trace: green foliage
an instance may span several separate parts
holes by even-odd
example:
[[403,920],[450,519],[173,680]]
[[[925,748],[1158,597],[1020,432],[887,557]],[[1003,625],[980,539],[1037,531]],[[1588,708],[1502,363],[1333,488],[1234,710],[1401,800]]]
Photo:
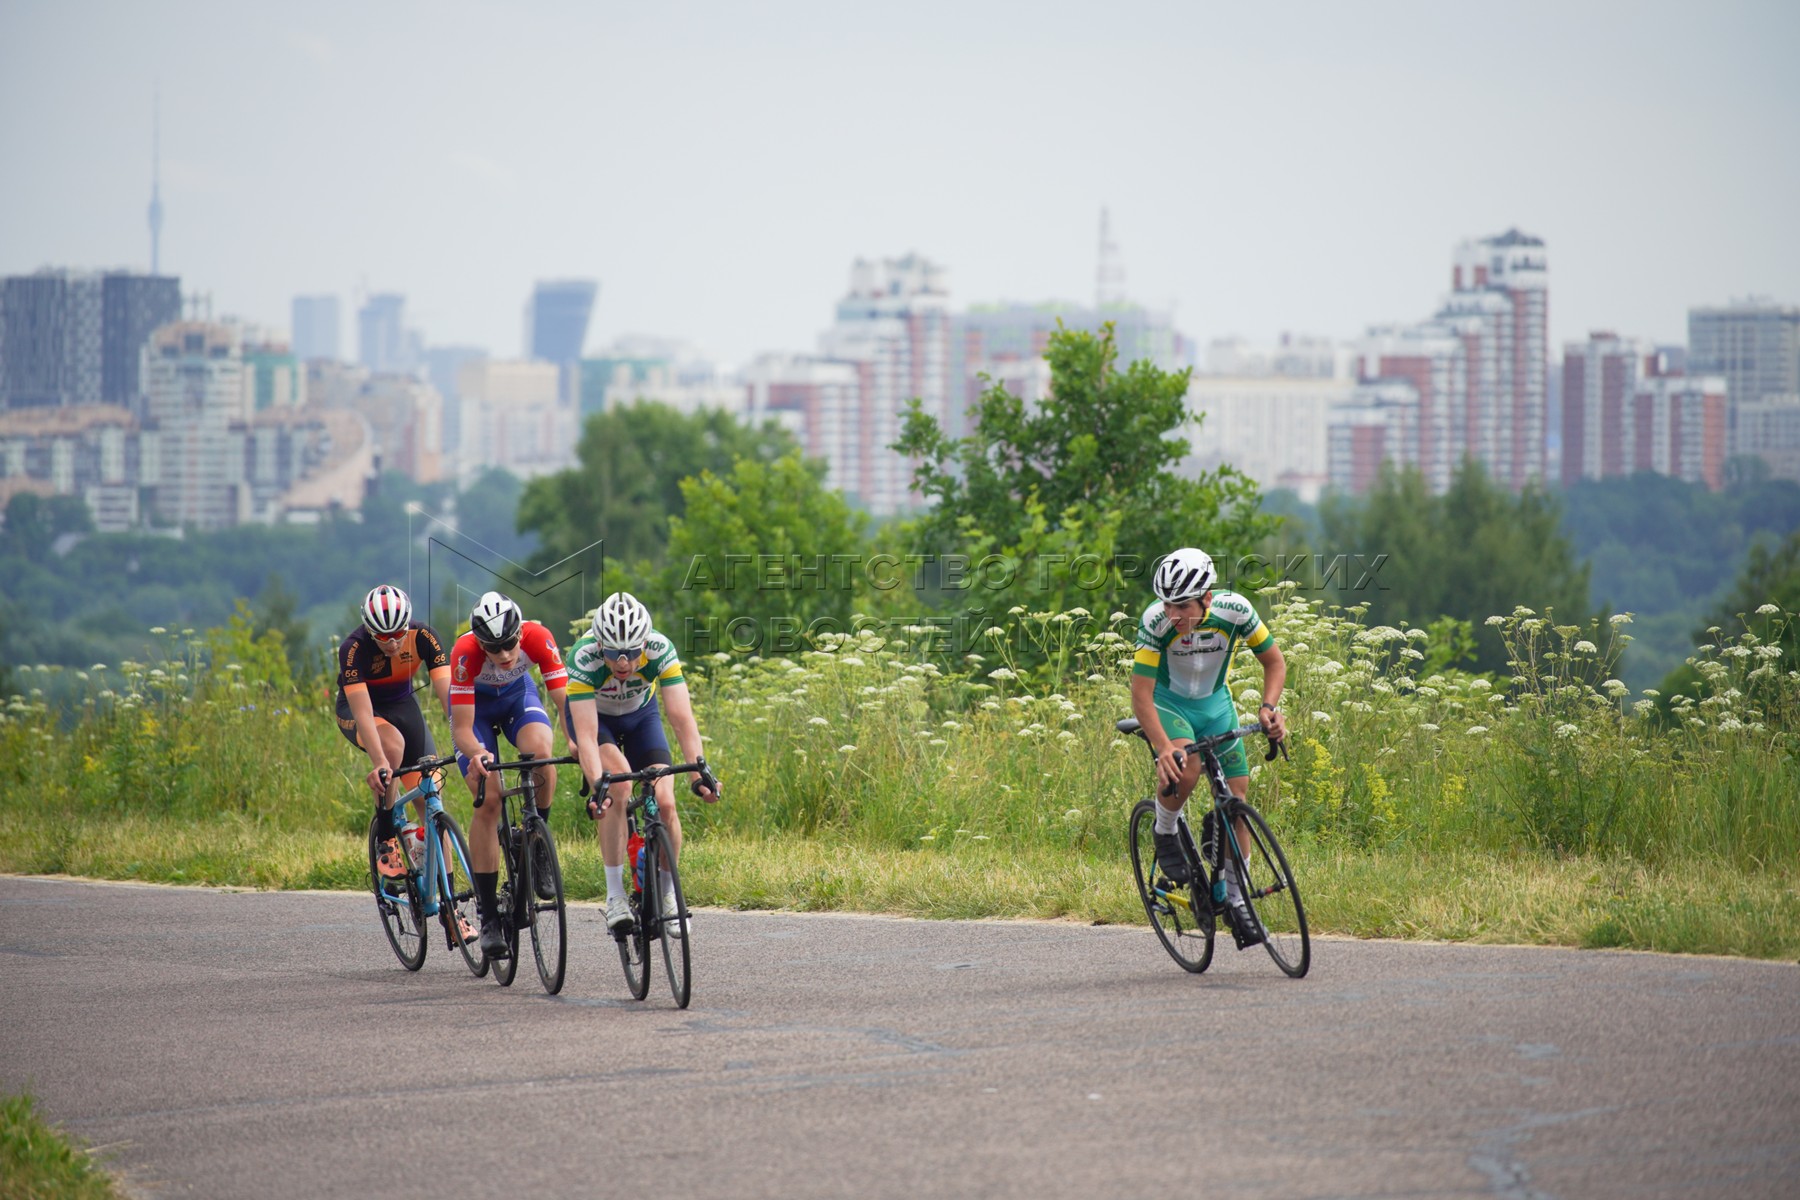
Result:
[[109,1176],[64,1133],[41,1119],[28,1092],[0,1097],[0,1200],[111,1200],[118,1195]]
[[[1293,762],[1252,763],[1251,799],[1269,817],[1296,864],[1318,930],[1789,954],[1795,951],[1795,862],[1800,861],[1800,672],[1780,647],[1793,614],[1695,658],[1710,694],[1676,701],[1677,722],[1658,721],[1650,698],[1622,708],[1627,688],[1610,675],[1628,617],[1583,629],[1522,609],[1491,619],[1511,664],[1497,680],[1452,669],[1425,673],[1440,651],[1430,630],[1374,625],[1280,587],[1258,599],[1291,664],[1284,702],[1294,735]],[[709,755],[730,787],[722,806],[683,805],[689,889],[698,903],[884,909],[940,915],[1029,914],[1137,921],[1118,838],[1128,802],[1148,790],[1144,746],[1112,729],[1129,704],[1130,617],[1095,628],[1071,612],[1020,614],[982,635],[984,651],[943,667],[926,628],[830,637],[797,657],[709,654],[686,665]],[[0,869],[259,886],[366,887],[364,760],[338,737],[325,690],[249,681],[258,642],[247,619],[189,640],[165,634],[156,665],[131,664],[84,679],[90,695],[65,725],[38,699],[13,698],[0,716],[0,852]],[[591,898],[601,880],[592,835],[563,772],[553,818],[574,895]],[[1053,692],[1017,669],[1026,658],[1067,664]],[[1248,712],[1259,695],[1240,677],[1234,698]],[[443,714],[427,702],[427,719],[443,745]],[[466,818],[468,798],[453,785],[447,799]]]
[[915,458],[914,487],[934,506],[910,525],[912,548],[925,554],[963,553],[977,563],[991,555],[1012,565],[989,579],[1006,581],[1004,594],[947,594],[939,598],[958,607],[1060,609],[1081,594],[1081,605],[1101,612],[1140,601],[1154,559],[1180,546],[1199,545],[1223,563],[1232,561],[1274,530],[1276,521],[1258,511],[1256,484],[1228,467],[1187,478],[1175,469],[1188,452],[1187,372],[1164,372],[1145,360],[1118,370],[1112,325],[1098,334],[1060,329],[1051,336],[1045,355],[1052,374],[1049,396],[1032,406],[995,383],[971,406],[971,435],[955,440],[914,400],[895,448]]
[[707,471],[729,477],[740,458],[767,464],[794,449],[793,437],[772,422],[753,430],[719,409],[685,414],[663,403],[639,403],[609,409],[588,419],[577,447],[578,466],[528,482],[517,506],[517,529],[535,534],[541,545],[529,564],[536,570],[556,564],[557,577],[579,569],[585,578],[585,596],[579,588],[562,587],[527,608],[527,613],[561,630],[627,579],[621,568],[645,575],[668,562],[668,520],[686,510],[681,481]]
[[518,477],[503,469],[489,468],[476,477],[456,498],[457,531],[474,544],[465,548],[471,553],[477,553],[477,547],[485,548],[488,556],[495,555],[523,564],[537,548],[536,538],[521,535],[515,519],[526,484]]
[[23,490],[12,497],[6,508],[4,536],[0,536],[0,555],[16,554],[30,561],[41,562],[48,557],[56,539],[64,535],[92,532],[93,527],[91,517],[85,504],[79,497],[69,496],[42,497]]
[[650,606],[660,629],[675,639],[684,654],[734,645],[761,649],[764,653],[794,653],[808,645],[801,633],[848,630],[858,601],[868,598],[866,574],[850,568],[864,545],[865,517],[851,510],[841,494],[823,487],[823,464],[810,463],[795,450],[770,463],[744,457],[723,477],[708,471],[681,481],[685,514],[670,518],[668,564],[646,583],[641,597]]
[[[1561,532],[1556,500],[1530,487],[1517,495],[1493,483],[1479,464],[1465,460],[1444,495],[1433,495],[1416,469],[1400,471],[1385,466],[1374,488],[1362,498],[1330,497],[1319,508],[1322,544],[1330,554],[1349,553],[1353,568],[1337,577],[1336,599],[1368,605],[1369,619],[1380,624],[1427,622],[1442,615],[1472,624],[1522,603],[1554,610],[1581,624],[1588,615],[1588,570],[1577,562],[1569,539]],[[1506,663],[1505,647],[1493,632],[1483,629],[1476,635],[1474,657],[1480,670],[1498,670]]]
[[[358,514],[337,515],[315,526],[253,525],[173,536],[149,533],[87,534],[61,554],[37,552],[9,537],[0,538],[0,662],[56,663],[79,668],[96,661],[114,663],[155,654],[154,638],[144,632],[152,626],[195,629],[224,624],[241,598],[257,596],[258,628],[280,630],[295,670],[305,673],[356,621],[356,602],[378,581],[406,583],[410,564],[415,571],[416,606],[428,618],[426,556],[419,540],[428,523],[406,512],[408,502],[441,505],[446,489],[421,487],[390,473]],[[439,554],[436,575],[441,583],[452,556]]]

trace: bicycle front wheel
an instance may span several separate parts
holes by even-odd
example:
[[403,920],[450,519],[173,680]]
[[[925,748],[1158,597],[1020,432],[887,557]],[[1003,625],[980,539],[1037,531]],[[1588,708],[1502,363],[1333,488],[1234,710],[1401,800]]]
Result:
[[1298,888],[1283,852],[1262,816],[1248,803],[1240,802],[1233,808],[1244,820],[1250,836],[1251,847],[1244,865],[1248,876],[1245,899],[1263,929],[1265,947],[1276,965],[1291,978],[1301,978],[1307,973],[1310,963],[1310,942],[1306,917]]
[[[423,927],[423,908],[415,873],[409,870],[402,876],[390,878],[383,876],[378,867],[382,849],[375,818],[371,817],[368,835],[369,868],[373,891],[387,940],[402,965],[409,971],[419,971],[426,957],[428,944]],[[401,861],[406,862],[402,850]]]
[[[641,1001],[646,997],[649,987],[650,969],[648,928],[642,896],[633,889],[629,898],[634,918],[630,932],[614,934],[621,962],[632,998]],[[628,863],[625,869],[629,878],[632,868]]]
[[525,892],[530,909],[530,932],[539,976],[546,992],[553,995],[559,993],[563,985],[566,965],[566,913],[562,877],[553,838],[547,825],[539,821],[534,823],[526,839],[526,851],[523,860],[532,877],[532,887]]
[[457,949],[471,974],[479,979],[487,973],[489,965],[479,946],[479,918],[478,903],[470,866],[470,851],[460,828],[448,812],[438,811],[430,818],[437,823],[440,859],[438,911],[447,940]]
[[667,846],[667,835],[663,834],[646,840],[646,884],[653,892],[663,956],[673,996],[679,1008],[686,1009],[691,998],[691,957],[688,915],[678,872],[671,853],[667,865],[658,861]]
[[1216,926],[1203,873],[1198,871],[1198,859],[1189,843],[1190,860],[1196,864],[1196,879],[1188,885],[1174,885],[1158,870],[1153,839],[1156,801],[1146,798],[1133,807],[1128,826],[1128,845],[1140,897],[1152,927],[1170,956],[1187,971],[1198,974],[1207,970],[1213,956]]

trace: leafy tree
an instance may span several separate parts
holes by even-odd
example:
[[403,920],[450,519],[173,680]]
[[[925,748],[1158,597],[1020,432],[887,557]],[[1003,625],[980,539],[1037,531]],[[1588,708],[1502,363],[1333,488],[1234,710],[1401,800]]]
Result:
[[1554,611],[1559,622],[1580,624],[1589,619],[1588,567],[1578,563],[1569,539],[1561,530],[1557,501],[1532,487],[1516,495],[1493,483],[1481,465],[1465,459],[1444,495],[1433,495],[1416,469],[1384,468],[1374,488],[1362,498],[1330,497],[1320,506],[1321,537],[1329,558],[1345,552],[1350,567],[1331,581],[1344,604],[1368,603],[1370,621],[1388,625],[1423,624],[1442,616],[1474,625],[1474,655],[1481,670],[1502,670],[1507,657],[1498,637],[1484,625],[1489,615],[1510,613],[1517,605]]
[[84,502],[79,497],[62,495],[42,497],[24,490],[15,494],[7,504],[5,520],[4,552],[14,553],[34,562],[42,562],[49,557],[56,539],[66,534],[91,532],[93,528],[91,516]]
[[810,646],[802,634],[848,631],[859,599],[867,598],[866,577],[858,568],[867,518],[852,510],[842,495],[823,486],[823,464],[807,461],[796,449],[771,463],[743,457],[725,477],[708,471],[681,481],[685,513],[671,518],[668,563],[642,586],[660,628],[688,654],[755,645],[763,654],[792,653]]
[[272,573],[257,600],[254,612],[253,637],[259,640],[272,631],[276,636],[284,652],[292,675],[299,676],[308,675],[317,664],[307,662],[308,623],[297,618],[298,597],[287,587],[280,573]]
[[[540,544],[529,565],[538,571],[556,564],[557,577],[578,569],[585,575],[585,606],[590,608],[620,581],[607,571],[639,563],[647,574],[667,561],[669,520],[685,510],[682,480],[709,471],[718,476],[730,475],[739,459],[769,463],[795,448],[792,436],[772,422],[751,429],[719,409],[686,414],[662,403],[637,403],[589,417],[577,448],[578,466],[527,482],[517,508],[517,529],[535,534]],[[543,596],[538,604],[560,636],[564,625],[578,616],[582,603],[577,591],[565,586]]]
[[537,538],[521,535],[516,520],[525,485],[518,477],[503,469],[491,468],[480,475],[457,496],[457,524],[461,533],[494,553],[517,562],[524,562],[537,549]]
[[[997,383],[987,389],[971,408],[972,435],[955,440],[913,400],[895,449],[915,458],[914,487],[935,504],[910,527],[917,552],[1005,556],[1018,563],[1015,583],[1028,607],[1065,607],[1073,602],[1096,612],[1144,600],[1149,570],[1157,557],[1182,545],[1199,545],[1226,569],[1276,527],[1277,519],[1260,513],[1255,482],[1228,467],[1188,477],[1175,469],[1188,453],[1187,371],[1165,372],[1146,360],[1118,369],[1112,325],[1097,333],[1060,329],[1051,335],[1045,356],[1052,374],[1049,395],[1032,406]],[[1105,572],[1072,570],[1069,559],[1083,553],[1099,556]]]

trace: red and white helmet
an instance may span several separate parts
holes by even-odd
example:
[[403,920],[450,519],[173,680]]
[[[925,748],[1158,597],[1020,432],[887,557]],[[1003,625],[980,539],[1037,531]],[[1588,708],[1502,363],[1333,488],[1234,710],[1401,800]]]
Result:
[[1196,598],[1211,588],[1216,579],[1216,571],[1210,556],[1197,548],[1182,548],[1170,553],[1159,562],[1153,577],[1153,590],[1160,600],[1167,602]]
[[412,605],[406,593],[395,585],[380,585],[370,591],[363,602],[361,612],[363,625],[371,635],[390,637],[405,630],[411,621]]

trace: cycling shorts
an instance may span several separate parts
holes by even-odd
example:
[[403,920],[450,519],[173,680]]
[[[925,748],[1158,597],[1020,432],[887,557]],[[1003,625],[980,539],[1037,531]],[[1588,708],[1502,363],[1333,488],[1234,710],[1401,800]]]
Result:
[[[377,702],[371,693],[373,713],[378,722],[385,722],[400,731],[404,740],[401,761],[393,766],[409,766],[423,758],[436,755],[435,742],[425,722],[421,709],[411,693],[404,693],[398,697]],[[337,693],[335,710],[340,732],[354,746],[365,751],[358,738],[354,719],[342,690]]]
[[[516,748],[519,732],[528,725],[539,724],[554,728],[534,683],[528,676],[498,693],[489,693],[477,688],[475,695],[473,728],[475,735],[489,755],[498,757],[500,733]],[[468,774],[469,760],[459,749],[457,756],[458,765],[464,775]]]
[[[669,765],[673,761],[662,723],[659,704],[653,699],[629,713],[615,715],[597,711],[597,742],[601,745],[614,744],[625,754],[629,767],[634,771],[653,765]],[[575,743],[571,703],[566,728],[571,745]]]
[[[1159,687],[1154,691],[1154,703],[1166,734],[1171,741],[1178,743],[1229,731],[1238,725],[1238,715],[1229,693],[1221,689],[1202,699],[1185,699]],[[1215,750],[1226,778],[1248,777],[1249,767],[1241,739],[1234,739]]]

